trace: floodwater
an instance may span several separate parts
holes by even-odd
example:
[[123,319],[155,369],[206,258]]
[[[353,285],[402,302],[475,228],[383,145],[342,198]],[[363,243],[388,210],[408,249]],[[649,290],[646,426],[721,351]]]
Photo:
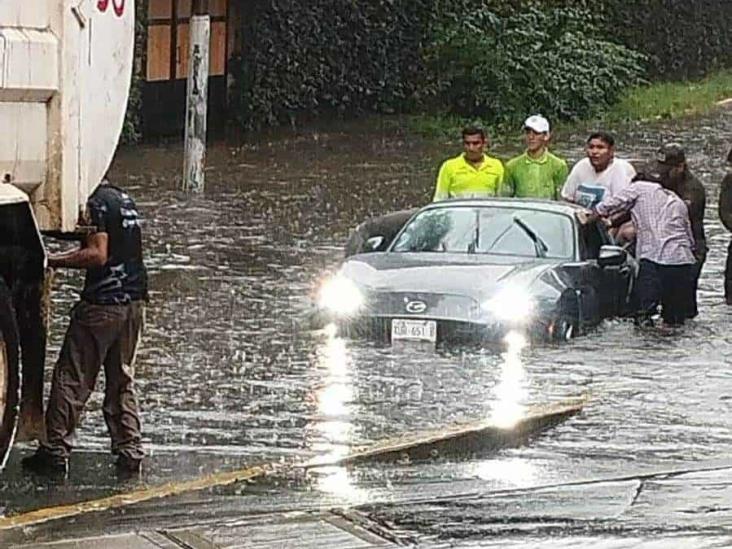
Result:
[[[732,353],[732,309],[723,304],[723,265],[729,236],[717,218],[716,203],[732,133],[732,110],[694,121],[625,128],[618,135],[619,156],[650,159],[662,141],[674,139],[686,145],[690,164],[707,188],[706,227],[710,252],[700,281],[700,317],[672,335],[652,330],[640,331],[625,321],[606,321],[594,332],[563,345],[505,349],[412,349],[343,340],[327,333],[307,331],[302,318],[321,279],[338,267],[349,229],[368,216],[427,203],[440,160],[457,152],[459,143],[429,143],[398,133],[392,125],[346,125],[317,131],[276,133],[242,146],[214,145],[209,152],[205,195],[189,198],[178,192],[182,145],[144,146],[119,152],[112,178],[134,195],[145,218],[145,256],[150,271],[151,301],[137,367],[138,389],[150,458],[145,483],[189,478],[218,468],[348,453],[349,448],[463,421],[481,419],[528,404],[555,401],[587,392],[592,395],[586,411],[523,447],[488,455],[455,457],[420,464],[368,465],[285,476],[212,492],[226,498],[228,512],[335,505],[368,506],[390,501],[381,518],[433,539],[481,539],[490,530],[474,516],[473,529],[454,516],[465,511],[422,506],[426,519],[410,519],[401,502],[621,476],[637,471],[664,470],[732,458],[732,371],[727,367]],[[80,430],[70,479],[62,485],[39,483],[21,476],[18,460],[28,448],[16,450],[1,485],[6,514],[125,490],[113,479],[99,391],[90,402]],[[80,277],[64,275],[57,284],[49,367],[56,354]],[[583,134],[558,136],[557,150],[572,161],[582,157]],[[501,147],[497,154],[504,158],[519,149],[519,145]]]

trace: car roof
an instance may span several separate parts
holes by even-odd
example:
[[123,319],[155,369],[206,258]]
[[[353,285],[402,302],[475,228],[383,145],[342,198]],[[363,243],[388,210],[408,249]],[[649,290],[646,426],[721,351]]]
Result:
[[568,202],[545,199],[489,197],[491,198],[454,198],[436,202],[424,207],[423,210],[432,209],[437,209],[457,206],[462,207],[468,206],[470,207],[483,206],[488,207],[493,206],[523,208],[527,208],[573,216],[578,211],[585,209],[581,206]]

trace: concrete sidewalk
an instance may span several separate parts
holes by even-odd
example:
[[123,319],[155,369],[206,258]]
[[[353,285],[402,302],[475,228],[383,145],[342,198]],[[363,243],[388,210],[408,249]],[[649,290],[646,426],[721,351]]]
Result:
[[41,543],[32,543],[9,546],[14,548],[83,549],[154,549],[158,548],[173,549],[208,549],[222,547],[242,547],[258,549],[295,547],[302,548],[334,549],[338,548],[353,549],[415,545],[413,540],[392,535],[375,524],[359,523],[358,519],[354,520],[343,514],[325,513],[293,513],[266,515],[219,523],[174,529],[154,530],[112,535],[103,535]]
[[86,548],[193,548],[232,547],[263,548],[316,547],[320,549],[410,546],[437,547],[496,547],[549,549],[570,547],[616,549],[633,547],[643,549],[732,547],[732,466],[701,464],[694,468],[665,471],[531,488],[466,494],[443,498],[379,503],[345,510],[278,512],[263,514],[243,513],[236,509],[236,501],[217,493],[201,501],[149,502],[147,507],[126,509],[124,520],[100,513],[87,525],[82,519],[75,525],[64,521],[7,533],[13,537],[0,538],[0,544],[7,547]]

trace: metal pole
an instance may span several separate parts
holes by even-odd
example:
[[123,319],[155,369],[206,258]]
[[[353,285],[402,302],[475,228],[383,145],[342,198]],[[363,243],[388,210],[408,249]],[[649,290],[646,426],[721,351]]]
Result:
[[209,66],[210,20],[206,0],[193,0],[193,14],[190,21],[190,30],[189,69],[187,86],[183,189],[188,192],[202,193],[204,189],[204,171],[206,151],[207,119],[207,101]]

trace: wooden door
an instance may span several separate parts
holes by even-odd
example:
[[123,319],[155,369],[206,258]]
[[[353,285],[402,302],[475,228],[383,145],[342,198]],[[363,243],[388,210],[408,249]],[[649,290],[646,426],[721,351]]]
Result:
[[[191,0],[148,0],[148,19],[146,81],[143,93],[143,116],[146,135],[177,133],[182,130],[184,123],[186,80],[188,76],[189,40],[189,29],[191,13]],[[226,104],[227,40],[228,0],[208,0],[211,23],[211,34],[209,68],[209,114],[210,126],[214,129],[224,121]]]

